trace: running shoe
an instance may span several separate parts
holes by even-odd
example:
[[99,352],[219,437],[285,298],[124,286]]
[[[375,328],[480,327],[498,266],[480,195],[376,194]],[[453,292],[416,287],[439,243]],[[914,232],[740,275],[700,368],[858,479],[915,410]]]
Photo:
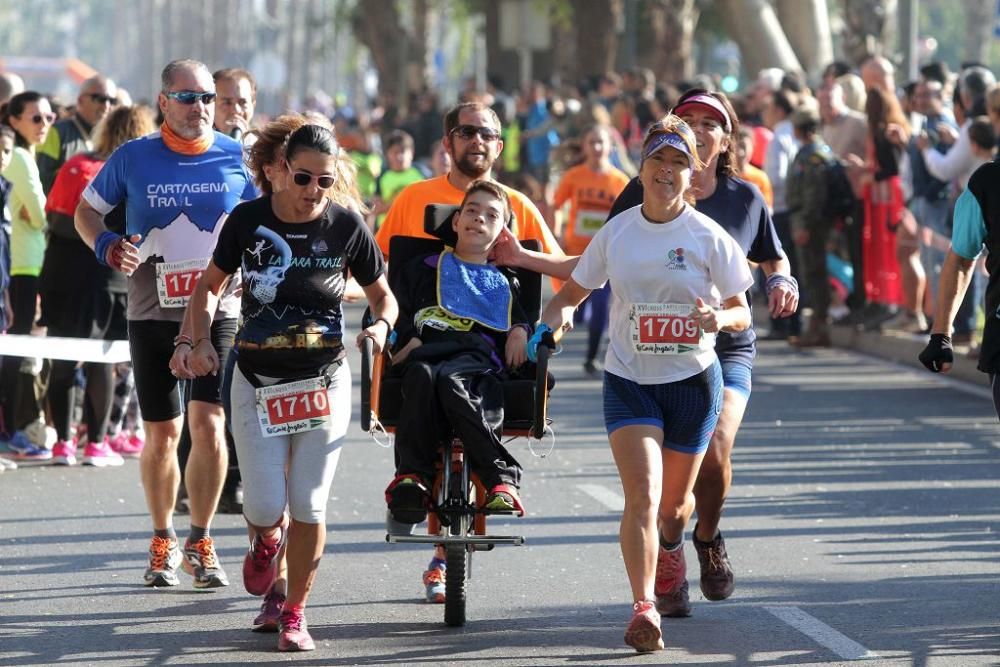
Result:
[[702,542],[694,535],[693,540],[699,560],[700,568],[700,585],[703,595],[709,600],[716,601],[726,599],[732,595],[735,586],[733,573],[722,534],[719,532],[714,539],[708,542]]
[[52,455],[52,463],[56,465],[62,465],[71,466],[76,464],[76,445],[71,441],[59,441],[53,446]]
[[280,615],[278,627],[279,631],[279,638],[278,647],[279,651],[310,651],[315,649],[315,645],[307,629],[306,621],[302,610],[283,610]]
[[633,616],[626,630],[624,637],[624,642],[640,653],[650,652],[664,649],[660,624],[660,616],[653,602],[645,600],[633,604]]
[[22,431],[17,431],[8,443],[8,447],[11,452],[12,458],[23,461],[49,461],[52,457],[52,451],[44,447],[39,446],[30,440],[28,436]]
[[187,541],[184,547],[184,558],[183,562],[184,570],[194,578],[194,587],[200,589],[224,587],[229,585],[226,574],[219,564],[212,537],[205,537],[194,543]]
[[446,591],[445,578],[446,570],[444,565],[439,566],[433,566],[423,573],[423,582],[425,586],[425,590],[426,602],[434,604],[443,604],[446,599]]
[[277,592],[272,589],[264,598],[261,607],[260,613],[254,620],[252,626],[252,632],[278,632],[280,617],[287,596]]
[[176,586],[180,583],[177,574],[177,570],[183,560],[182,554],[176,539],[164,538],[153,536],[149,551],[149,565],[144,575],[144,582],[147,587],[165,587]]
[[273,542],[265,541],[260,534],[255,535],[245,556],[242,569],[244,586],[248,593],[257,596],[264,595],[272,587],[278,571],[278,557],[287,535],[287,528],[283,525],[278,527],[278,532]]
[[124,458],[139,458],[144,446],[144,442],[135,438],[135,436],[128,436],[121,431],[119,434],[109,439],[108,443],[112,450]]
[[108,443],[107,438],[100,443],[89,442],[84,449],[83,465],[98,467],[114,467],[124,465],[124,459],[117,453],[113,451]]
[[385,491],[386,502],[394,520],[400,523],[418,524],[426,519],[429,500],[429,492],[427,488],[417,475],[409,474],[396,476]]
[[672,551],[668,551],[661,546],[658,554],[654,588],[654,592],[656,596],[656,608],[662,616],[673,617],[687,617],[691,615],[691,611],[686,574],[686,563],[682,546]]
[[17,470],[17,464],[12,460],[6,458],[0,457],[0,472],[3,472],[5,470]]

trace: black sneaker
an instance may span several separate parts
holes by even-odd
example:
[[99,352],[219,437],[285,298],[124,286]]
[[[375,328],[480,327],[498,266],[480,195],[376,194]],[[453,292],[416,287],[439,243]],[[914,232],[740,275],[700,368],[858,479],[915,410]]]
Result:
[[722,534],[719,532],[714,539],[708,542],[703,542],[698,539],[695,532],[692,539],[698,555],[701,573],[700,578],[700,584],[703,595],[709,600],[716,601],[727,599],[732,595],[735,587],[733,573]]
[[194,578],[194,587],[199,589],[224,587],[229,585],[227,576],[219,564],[212,537],[205,537],[194,543],[186,542],[184,548],[184,558],[183,562],[184,570]]

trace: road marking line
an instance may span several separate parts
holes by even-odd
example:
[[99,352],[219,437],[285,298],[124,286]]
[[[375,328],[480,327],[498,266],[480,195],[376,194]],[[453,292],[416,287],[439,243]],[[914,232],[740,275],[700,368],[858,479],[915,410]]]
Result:
[[821,645],[829,649],[843,659],[850,660],[871,659],[879,656],[826,624],[795,606],[763,606],[765,610],[790,626],[809,637]]
[[622,496],[603,486],[592,484],[580,484],[577,488],[592,497],[610,510],[619,511],[623,511],[625,502]]

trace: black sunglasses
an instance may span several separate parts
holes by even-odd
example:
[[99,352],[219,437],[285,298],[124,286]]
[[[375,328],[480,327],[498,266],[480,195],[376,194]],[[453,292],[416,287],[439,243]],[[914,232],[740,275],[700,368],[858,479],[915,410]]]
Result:
[[299,186],[307,186],[315,179],[320,188],[327,189],[331,187],[335,181],[335,177],[331,175],[322,175],[316,176],[307,172],[297,171],[292,173],[293,182]]
[[213,103],[217,95],[215,92],[203,92],[181,91],[179,92],[169,92],[165,93],[166,97],[173,99],[184,105],[192,105],[197,101],[201,101],[205,106]]
[[98,93],[90,93],[86,95],[91,98],[95,102],[102,104],[108,104],[115,107],[118,103],[118,98]]
[[47,124],[52,124],[56,119],[56,114],[52,113],[45,114],[38,114],[34,115],[31,119],[34,124],[42,124],[43,122]]
[[500,138],[500,133],[493,129],[488,127],[469,125],[459,125],[452,130],[451,134],[459,136],[462,139],[467,141],[472,139],[478,134],[481,139],[486,142],[495,141]]

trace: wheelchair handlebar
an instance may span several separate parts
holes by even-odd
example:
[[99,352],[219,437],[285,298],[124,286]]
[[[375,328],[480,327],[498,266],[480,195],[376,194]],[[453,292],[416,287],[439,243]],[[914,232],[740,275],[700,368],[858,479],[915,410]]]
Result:
[[533,417],[530,433],[532,437],[539,439],[543,437],[547,423],[548,366],[549,360],[552,351],[547,345],[541,344],[537,346],[536,376]]
[[371,426],[371,393],[374,341],[367,337],[363,340],[361,352],[361,381],[360,414],[361,426],[364,432],[369,433]]

